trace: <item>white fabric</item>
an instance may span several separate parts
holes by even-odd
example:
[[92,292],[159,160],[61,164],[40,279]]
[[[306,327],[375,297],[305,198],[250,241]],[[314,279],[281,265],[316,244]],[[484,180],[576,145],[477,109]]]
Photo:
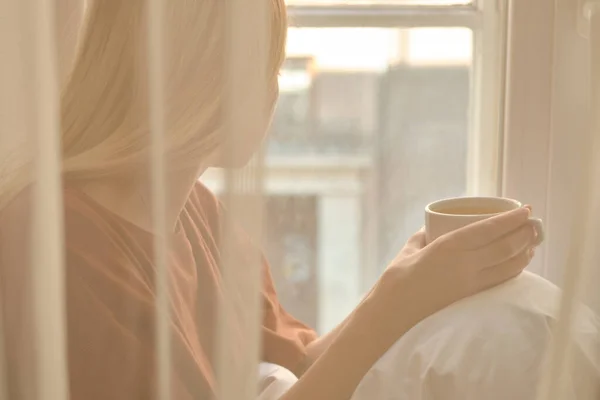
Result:
[[[534,400],[536,388],[552,326],[557,316],[561,292],[555,285],[536,275],[525,271],[521,276],[493,289],[456,303],[421,322],[401,338],[372,368],[363,379],[354,394],[351,400]],[[600,320],[591,310],[581,305],[574,326],[574,369],[566,376],[569,393],[562,397],[572,400],[600,400],[600,336]],[[277,400],[298,380],[291,372],[277,365],[260,363],[260,400]]]
[[259,378],[258,389],[259,395],[258,400],[278,400],[297,380],[296,376],[290,371],[278,365],[269,363],[261,362],[259,365]]
[[[539,276],[526,272],[519,277],[493,289],[456,303],[423,321],[402,337],[370,370],[357,388],[352,400],[533,400],[551,329],[557,315],[561,292],[557,287]],[[600,321],[588,308],[580,306],[574,326],[574,369],[566,376],[568,391],[566,398],[573,400],[598,400],[600,395],[597,391],[600,384]]]

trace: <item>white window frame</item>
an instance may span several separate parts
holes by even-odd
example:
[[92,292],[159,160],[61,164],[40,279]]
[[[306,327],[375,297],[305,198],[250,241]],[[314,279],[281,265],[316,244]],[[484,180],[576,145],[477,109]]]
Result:
[[335,5],[288,5],[287,9],[293,26],[306,27],[332,28],[337,27],[376,27],[399,28],[426,27],[466,27],[475,29],[481,24],[482,18],[481,8],[476,5],[432,6],[393,4],[346,4]]
[[[561,286],[567,268],[567,260],[573,231],[584,223],[576,220],[582,186],[589,183],[581,181],[581,171],[589,166],[584,164],[586,151],[593,144],[591,135],[590,88],[589,41],[582,32],[583,1],[561,0],[530,0],[510,2],[510,25],[506,107],[503,173],[503,194],[531,203],[537,215],[545,219],[548,237],[530,268]],[[600,265],[600,254],[597,250],[590,265]],[[597,282],[600,273],[596,267],[589,282]]]
[[[577,164],[578,154],[589,145],[588,133],[589,109],[580,106],[589,104],[588,71],[585,67],[587,44],[577,33],[581,20],[581,1],[557,0],[475,0],[473,4],[450,6],[380,5],[290,5],[288,9],[293,27],[466,27],[473,30],[474,44],[472,80],[471,124],[469,144],[467,191],[470,195],[480,194],[499,195],[516,198],[533,206],[535,214],[546,221],[548,240],[538,251],[530,269],[560,284],[565,265],[573,214],[570,209],[576,206],[570,192],[573,176],[581,166]],[[574,55],[580,63],[567,63]],[[574,94],[572,87],[580,89]]]
[[463,5],[435,6],[397,4],[353,5],[347,3],[338,5],[289,5],[288,10],[292,26],[308,28],[331,28],[354,27],[393,28],[463,27],[471,29],[473,33],[473,56],[471,80],[471,103],[467,176],[467,195],[500,195],[502,191],[503,115],[505,97],[506,33],[508,10],[505,0],[475,0],[473,4]]
[[509,26],[505,108],[504,119],[504,137],[502,183],[502,195],[516,198],[533,206],[535,214],[543,218],[546,222],[549,240],[539,249],[530,269],[557,282],[557,276],[547,264],[549,243],[552,239],[552,230],[556,229],[550,218],[549,198],[552,118],[555,8],[555,2],[550,0],[529,0],[525,2],[513,1],[509,3],[508,22]]
[[[504,103],[504,79],[506,47],[506,31],[507,7],[502,5],[505,0],[475,0],[473,4],[465,5],[433,6],[396,4],[354,5],[347,4],[333,5],[288,5],[288,11],[292,25],[298,27],[316,27],[321,28],[348,27],[398,28],[457,27],[470,28],[473,32],[473,45],[472,82],[467,185],[467,193],[471,195],[497,195],[501,193],[502,115]],[[478,132],[486,132],[485,136]]]

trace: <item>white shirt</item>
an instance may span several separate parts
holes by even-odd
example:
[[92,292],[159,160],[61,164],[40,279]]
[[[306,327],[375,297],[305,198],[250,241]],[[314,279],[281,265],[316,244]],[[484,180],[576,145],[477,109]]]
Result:
[[[551,336],[551,327],[555,323],[562,292],[555,285],[536,275],[525,271],[521,276],[495,288],[455,303],[421,322],[398,340],[364,377],[351,400],[534,400],[539,377],[545,358],[546,346]],[[600,396],[600,320],[588,308],[580,306],[574,325],[573,360],[577,369],[567,375],[567,398],[571,400],[598,400]]]

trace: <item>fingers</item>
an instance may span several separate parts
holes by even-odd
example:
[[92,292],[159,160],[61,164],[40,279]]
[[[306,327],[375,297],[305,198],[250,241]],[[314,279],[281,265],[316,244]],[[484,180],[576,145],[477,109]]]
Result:
[[425,247],[426,241],[425,229],[421,228],[419,231],[409,238],[404,247],[403,252],[406,256],[414,253],[420,250]]
[[417,247],[421,248],[424,247],[425,243],[425,228],[423,227],[416,233],[409,238],[406,244],[408,246],[413,247]]
[[483,247],[465,252],[463,261],[464,265],[476,265],[482,269],[503,263],[526,251],[534,245],[535,239],[535,229],[529,224],[525,224],[495,241]]
[[520,227],[526,223],[530,215],[530,209],[523,207],[518,209],[489,218],[472,224],[450,233],[444,240],[452,242],[453,247],[465,249],[477,249],[495,241]]
[[480,272],[479,279],[476,280],[480,286],[478,289],[482,290],[490,288],[500,284],[519,275],[530,263],[534,255],[534,251],[525,250],[514,257],[500,264],[486,268]]

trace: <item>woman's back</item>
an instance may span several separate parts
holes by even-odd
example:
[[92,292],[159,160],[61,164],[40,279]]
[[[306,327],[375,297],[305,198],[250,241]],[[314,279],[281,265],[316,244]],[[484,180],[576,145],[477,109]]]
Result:
[[[152,234],[110,212],[80,190],[69,188],[64,191],[65,213],[67,328],[71,399],[150,399],[154,390],[155,352],[154,334],[155,322],[155,267],[152,248]],[[214,390],[212,355],[215,345],[216,318],[220,290],[218,237],[221,211],[217,200],[202,185],[197,184],[179,218],[176,231],[169,239],[169,275],[170,281],[173,397],[177,399],[207,398]],[[25,190],[0,213],[0,266],[3,313],[9,366],[11,399],[30,399],[30,383],[24,380],[33,370],[35,352],[30,351],[34,326],[29,302],[31,278],[28,274],[29,241],[29,190]],[[264,296],[266,311],[263,327],[264,347],[263,360],[273,362],[293,370],[304,356],[304,345],[315,337],[311,331],[287,315],[278,304],[269,275],[266,271]],[[254,251],[240,233],[239,252],[243,256]],[[244,349],[244,332],[239,332],[239,340],[232,344]]]

